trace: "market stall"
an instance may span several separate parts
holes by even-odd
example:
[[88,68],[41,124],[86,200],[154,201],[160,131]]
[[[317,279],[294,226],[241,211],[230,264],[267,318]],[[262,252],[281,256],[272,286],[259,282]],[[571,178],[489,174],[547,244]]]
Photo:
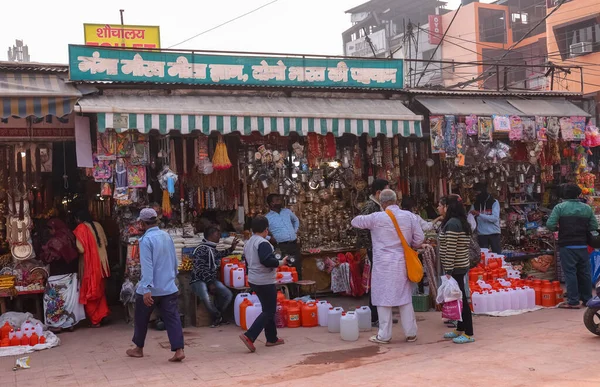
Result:
[[585,188],[594,184],[594,178],[589,174],[588,153],[590,146],[596,146],[598,130],[587,122],[588,114],[560,96],[532,99],[522,96],[481,96],[443,98],[432,96],[416,96],[415,101],[416,110],[427,111],[426,121],[429,126],[432,152],[436,153],[443,164],[444,171],[439,194],[458,193],[464,198],[466,207],[470,208],[473,198],[472,191],[474,184],[487,181],[489,192],[501,204],[502,254],[522,276],[548,280],[557,279],[557,253],[555,247],[555,235],[547,230],[544,225],[553,205],[558,202],[558,185],[568,182],[577,182]]

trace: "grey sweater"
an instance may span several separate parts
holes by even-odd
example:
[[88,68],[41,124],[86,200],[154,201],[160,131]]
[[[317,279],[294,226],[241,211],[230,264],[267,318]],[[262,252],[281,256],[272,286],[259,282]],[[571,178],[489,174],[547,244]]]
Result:
[[247,263],[248,273],[248,283],[256,285],[270,285],[276,283],[276,270],[280,263],[275,256],[273,246],[264,238],[254,234],[247,242],[244,247],[244,255]]

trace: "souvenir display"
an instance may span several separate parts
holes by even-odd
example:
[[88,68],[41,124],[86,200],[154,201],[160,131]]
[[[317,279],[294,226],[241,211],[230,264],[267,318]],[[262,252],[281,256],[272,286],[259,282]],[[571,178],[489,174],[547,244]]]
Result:
[[444,153],[444,134],[443,136],[444,116],[430,116],[430,131],[431,145],[432,153],[436,154],[437,153]]

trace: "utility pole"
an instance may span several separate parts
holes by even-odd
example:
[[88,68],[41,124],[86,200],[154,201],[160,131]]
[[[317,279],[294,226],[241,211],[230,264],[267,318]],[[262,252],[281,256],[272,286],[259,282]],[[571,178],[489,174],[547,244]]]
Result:
[[125,47],[124,28],[124,17],[123,15],[125,11],[124,9],[121,9],[119,10],[120,14],[121,29],[122,47]]

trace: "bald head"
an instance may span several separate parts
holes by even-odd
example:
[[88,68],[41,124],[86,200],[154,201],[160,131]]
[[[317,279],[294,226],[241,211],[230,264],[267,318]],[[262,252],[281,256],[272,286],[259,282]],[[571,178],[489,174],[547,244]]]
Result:
[[393,190],[389,189],[384,189],[381,193],[379,198],[381,205],[383,209],[387,208],[388,206],[397,204],[397,196],[395,192]]

